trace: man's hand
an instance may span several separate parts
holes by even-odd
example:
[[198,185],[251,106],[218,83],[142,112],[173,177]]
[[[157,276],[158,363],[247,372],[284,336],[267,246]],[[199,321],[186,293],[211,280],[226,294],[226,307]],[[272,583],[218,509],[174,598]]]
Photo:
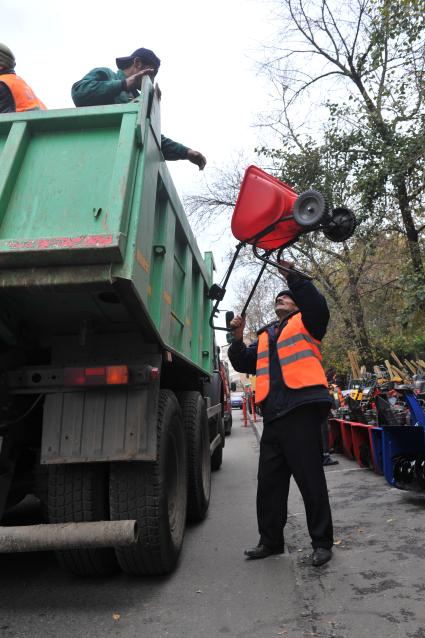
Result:
[[[294,268],[294,262],[283,260],[279,260],[278,263],[285,268],[290,269]],[[282,269],[279,269],[279,271],[286,280],[290,274],[292,274],[287,271]]]
[[144,76],[148,75],[153,79],[155,72],[154,68],[148,68],[140,71],[126,78],[126,83],[127,91],[131,91],[133,89],[140,89],[142,80]]
[[205,166],[207,161],[205,157],[198,151],[195,151],[191,149],[188,149],[187,155],[187,159],[199,167],[199,170],[203,170]]
[[242,340],[243,336],[243,333],[246,321],[244,316],[237,315],[231,320],[230,324],[230,328],[232,329],[234,335],[234,339],[237,340]]

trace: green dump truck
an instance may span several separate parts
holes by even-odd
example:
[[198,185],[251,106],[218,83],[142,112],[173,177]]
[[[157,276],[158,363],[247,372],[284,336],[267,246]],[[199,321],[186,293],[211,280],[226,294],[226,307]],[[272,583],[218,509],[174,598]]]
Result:
[[209,320],[211,310],[208,295],[214,267],[211,252],[202,258],[160,151],[160,100],[149,79],[145,79],[138,103],[0,116],[0,517],[30,493],[40,498],[46,523],[20,527],[0,526],[0,552],[27,551],[54,549],[62,566],[78,574],[106,574],[118,569],[137,574],[164,574],[174,568],[182,545],[186,519],[198,521],[205,517],[210,499],[211,470],[220,468],[224,443],[222,386],[218,357]]

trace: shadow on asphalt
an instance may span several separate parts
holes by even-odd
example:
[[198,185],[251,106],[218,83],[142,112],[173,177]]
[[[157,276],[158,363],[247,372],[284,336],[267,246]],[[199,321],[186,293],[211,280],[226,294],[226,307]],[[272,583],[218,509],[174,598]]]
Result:
[[[154,577],[129,576],[119,571],[106,577],[83,577],[74,575],[61,569],[53,552],[24,552],[26,553],[0,554],[0,608],[10,611],[12,598],[14,612],[34,610],[39,611],[48,605],[50,612],[65,610],[81,609],[82,605],[86,608],[101,611],[117,609],[123,609],[134,604],[135,599],[141,599],[146,603],[149,599],[149,592],[173,578],[173,574]],[[1,522],[5,526],[43,523],[43,519],[38,500],[28,496],[24,501],[6,513]]]

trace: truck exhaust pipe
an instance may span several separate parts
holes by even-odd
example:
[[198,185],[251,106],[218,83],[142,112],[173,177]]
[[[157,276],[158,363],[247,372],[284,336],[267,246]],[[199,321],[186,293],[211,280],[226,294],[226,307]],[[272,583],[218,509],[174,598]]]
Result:
[[0,553],[13,553],[39,551],[49,551],[127,546],[136,544],[138,540],[138,533],[137,520],[123,520],[121,521],[107,521],[32,525],[26,526],[0,527]]

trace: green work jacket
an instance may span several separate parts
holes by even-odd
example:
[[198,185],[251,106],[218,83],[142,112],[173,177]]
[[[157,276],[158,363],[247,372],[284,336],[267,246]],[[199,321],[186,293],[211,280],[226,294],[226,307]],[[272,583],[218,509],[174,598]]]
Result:
[[[131,93],[127,92],[125,84],[126,77],[123,71],[119,70],[115,72],[110,69],[105,67],[101,67],[92,70],[80,80],[73,84],[71,93],[74,103],[77,107],[84,106],[94,106],[112,104],[120,104],[127,103],[139,94],[137,91]],[[188,147],[185,146],[161,135],[161,148],[163,155],[166,160],[174,160],[187,159]]]

